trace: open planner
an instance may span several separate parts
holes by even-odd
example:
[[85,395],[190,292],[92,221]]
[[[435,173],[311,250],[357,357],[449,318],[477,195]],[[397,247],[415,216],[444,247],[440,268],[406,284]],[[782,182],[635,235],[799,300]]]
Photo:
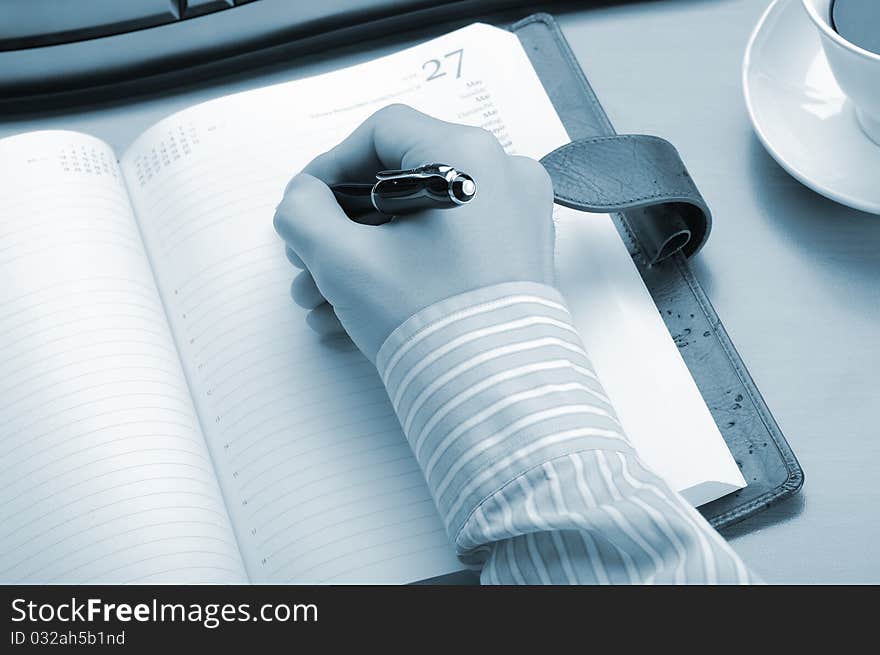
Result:
[[[216,99],[171,116],[143,133],[123,154],[92,136],[60,130],[23,134],[0,141],[0,582],[241,583],[405,583],[462,569],[373,366],[345,339],[321,339],[310,330],[287,290],[294,274],[271,222],[286,182],[314,156],[330,148],[381,106],[400,101],[445,120],[478,125],[492,131],[508,151],[538,158],[570,140],[519,39],[509,31],[477,23],[405,51],[332,73]],[[645,460],[696,506],[717,499],[746,484],[610,217],[556,208],[558,278],[591,358],[631,440]]]

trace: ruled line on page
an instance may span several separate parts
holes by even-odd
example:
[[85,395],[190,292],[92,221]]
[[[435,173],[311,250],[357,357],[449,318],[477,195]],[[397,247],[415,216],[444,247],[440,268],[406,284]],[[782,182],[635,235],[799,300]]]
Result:
[[121,176],[110,148],[91,137],[63,132],[40,132],[0,141],[0,276],[6,282],[0,292],[0,513],[0,581],[13,583],[167,581],[166,571],[177,570],[177,582],[242,582],[246,576],[165,313]]

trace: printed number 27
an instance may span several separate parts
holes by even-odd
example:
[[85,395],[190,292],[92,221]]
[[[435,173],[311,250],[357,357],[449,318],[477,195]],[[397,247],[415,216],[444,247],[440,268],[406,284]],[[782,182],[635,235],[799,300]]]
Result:
[[[446,75],[446,71],[443,68],[443,62],[439,59],[432,59],[423,63],[422,68],[430,71],[426,81],[434,80]],[[463,49],[459,49],[443,55],[443,59],[448,60],[457,56],[455,78],[460,78],[461,74],[463,54]]]

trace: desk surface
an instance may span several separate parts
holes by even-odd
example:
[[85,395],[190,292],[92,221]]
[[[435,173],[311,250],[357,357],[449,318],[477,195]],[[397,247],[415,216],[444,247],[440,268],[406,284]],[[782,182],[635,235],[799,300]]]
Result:
[[[736,550],[767,582],[880,583],[880,559],[871,554],[880,540],[880,434],[877,417],[880,402],[880,217],[844,208],[808,190],[791,178],[767,155],[751,130],[741,94],[740,67],[747,38],[769,0],[669,0],[566,13],[558,17],[565,33],[619,132],[644,132],[662,135],[676,144],[714,212],[715,222],[712,238],[693,264],[696,272],[768,404],[806,471],[806,484],[801,494],[725,532]],[[87,131],[104,139],[121,151],[142,130],[169,113],[218,95],[319,73],[360,61],[400,47],[374,43],[321,57],[309,58],[254,75],[118,105],[0,123],[0,136],[37,129],[62,128]]]

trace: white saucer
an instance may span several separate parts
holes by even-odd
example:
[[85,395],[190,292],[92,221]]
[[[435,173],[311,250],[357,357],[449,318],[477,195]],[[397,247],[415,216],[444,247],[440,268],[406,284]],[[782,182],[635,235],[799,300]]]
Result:
[[817,33],[799,0],[775,0],[763,15],[749,41],[743,64],[743,87],[747,108],[756,133],[767,150],[782,167],[808,187],[836,201],[860,210],[880,214],[880,148],[860,130],[853,107],[839,88],[828,65]]

